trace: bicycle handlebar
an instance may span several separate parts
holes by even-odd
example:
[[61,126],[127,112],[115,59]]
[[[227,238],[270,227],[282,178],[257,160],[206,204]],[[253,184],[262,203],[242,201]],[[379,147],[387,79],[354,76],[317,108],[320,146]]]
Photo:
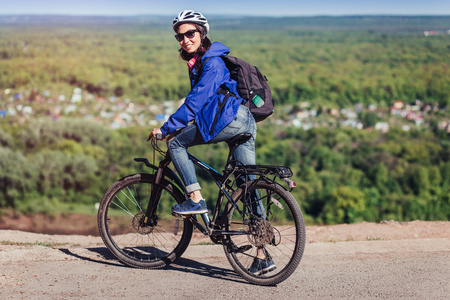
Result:
[[166,156],[166,152],[161,149],[157,144],[158,141],[161,140],[162,140],[163,136],[162,134],[158,134],[157,133],[156,138],[152,135],[149,136],[147,140],[151,142],[152,148],[162,155],[164,157]]

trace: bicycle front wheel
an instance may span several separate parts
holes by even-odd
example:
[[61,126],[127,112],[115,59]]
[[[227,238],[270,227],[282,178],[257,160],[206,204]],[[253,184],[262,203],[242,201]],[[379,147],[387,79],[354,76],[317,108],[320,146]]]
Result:
[[[163,267],[173,262],[184,253],[190,241],[193,230],[193,224],[186,219],[184,221],[171,215],[171,208],[174,204],[184,202],[184,195],[169,182],[162,179],[159,185],[155,185],[155,176],[148,174],[135,174],[126,177],[116,182],[108,189],[103,198],[98,211],[98,225],[100,234],[105,244],[112,254],[125,264],[139,268],[151,269]],[[156,213],[149,223],[146,213],[151,193],[154,188],[159,188],[161,192]]]
[[[234,270],[251,283],[261,285],[275,285],[285,280],[295,271],[303,255],[305,244],[305,227],[302,213],[298,204],[292,194],[275,182],[263,180],[249,181],[246,187],[239,187],[232,197],[237,204],[238,210],[229,202],[228,207],[228,213],[225,223],[225,229],[234,233],[226,236],[224,240],[224,248],[227,258]],[[257,257],[265,258],[259,261]],[[245,204],[243,199],[247,199]]]

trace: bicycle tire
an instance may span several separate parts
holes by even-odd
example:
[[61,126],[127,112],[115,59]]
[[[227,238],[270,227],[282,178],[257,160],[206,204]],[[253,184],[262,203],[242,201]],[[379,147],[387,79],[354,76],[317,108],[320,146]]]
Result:
[[[273,234],[259,235],[252,234],[242,235],[229,235],[224,238],[224,248],[226,256],[233,269],[248,282],[259,285],[275,285],[287,279],[297,268],[302,258],[305,246],[305,226],[302,212],[296,200],[291,193],[275,182],[260,179],[248,182],[247,187],[240,187],[233,193],[232,197],[242,211],[244,207],[243,198],[245,190],[248,196],[257,191],[258,199],[262,200],[266,215],[265,221],[261,221],[261,217],[257,218],[260,229],[263,225],[268,233],[272,229]],[[224,226],[226,230],[241,230],[245,232],[252,232],[249,225],[230,202],[227,206],[227,215]],[[251,266],[258,251],[258,247],[271,257],[276,267],[274,270],[257,275],[250,273]],[[251,220],[250,212],[244,217]]]
[[162,178],[159,185],[162,189],[160,200],[156,213],[158,223],[154,226],[143,226],[139,222],[144,219],[151,191],[155,184],[155,175],[147,174],[134,174],[117,181],[106,191],[101,202],[98,213],[98,229],[104,243],[115,257],[125,264],[136,268],[149,269],[162,268],[172,263],[183,254],[190,242],[193,230],[193,224],[186,219],[184,221],[171,215],[171,208],[174,204],[183,202],[185,199],[182,193],[169,182]]

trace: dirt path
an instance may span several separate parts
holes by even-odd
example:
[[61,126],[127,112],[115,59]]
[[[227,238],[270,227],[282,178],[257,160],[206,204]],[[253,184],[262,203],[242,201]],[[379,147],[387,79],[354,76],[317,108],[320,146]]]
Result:
[[180,299],[189,298],[204,299],[212,297],[219,299],[273,299],[279,297],[285,299],[394,299],[400,298],[415,299],[446,299],[450,293],[450,222],[424,222],[417,221],[406,223],[388,222],[330,226],[317,226],[307,227],[307,244],[304,256],[298,269],[289,279],[275,287],[259,287],[248,284],[231,269],[219,245],[194,245],[203,242],[204,238],[197,234],[181,261],[165,269],[159,270],[139,270],[126,267],[112,257],[99,238],[95,236],[39,234],[13,230],[0,230],[0,299],[105,299],[118,298],[133,299],[139,297],[154,299]]

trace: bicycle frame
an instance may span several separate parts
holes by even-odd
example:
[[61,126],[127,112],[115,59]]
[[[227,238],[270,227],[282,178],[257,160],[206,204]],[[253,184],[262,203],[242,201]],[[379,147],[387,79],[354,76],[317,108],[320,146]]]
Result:
[[[250,174],[256,174],[265,179],[267,175],[272,175],[280,178],[287,183],[290,188],[295,187],[295,183],[288,178],[293,175],[291,169],[288,167],[257,165],[244,165],[239,162],[233,160],[236,144],[234,147],[230,145],[230,152],[226,164],[224,173],[222,174],[188,152],[188,157],[195,165],[209,174],[219,188],[219,191],[212,219],[209,218],[209,213],[205,213],[201,215],[204,223],[204,225],[200,223],[194,215],[181,217],[189,219],[203,234],[211,236],[238,235],[246,234],[245,232],[239,231],[222,231],[215,228],[220,217],[220,212],[223,205],[223,197],[225,197],[229,203],[231,203],[239,214],[244,217],[245,211],[241,210],[233,199],[229,192],[233,193],[234,191],[230,177],[234,175],[244,176],[245,180],[244,183],[246,186]],[[156,210],[162,190],[158,184],[162,178],[167,178],[177,186],[183,193],[188,200],[188,194],[183,183],[177,174],[168,167],[171,161],[170,155],[166,155],[166,157],[160,162],[158,167],[149,163],[148,159],[144,158],[135,158],[134,160],[138,162],[143,162],[146,166],[151,168],[156,171],[155,184],[156,188],[152,190],[149,203],[146,214],[147,218],[146,223],[149,225],[156,225]]]
[[[227,187],[233,191],[229,185],[226,185],[228,178],[233,174],[230,174],[226,177],[199,159],[189,153],[188,154],[189,157],[195,165],[208,173],[213,179],[220,189],[212,220],[209,217],[209,213],[202,214],[202,218],[205,225],[201,224],[194,216],[190,216],[192,222],[206,235],[244,234],[241,232],[228,232],[220,231],[218,232],[212,229],[219,216],[223,201],[223,195],[229,200],[242,216],[243,213],[233,200],[230,194],[226,191],[225,187]],[[150,164],[147,158],[135,158],[134,160],[138,162],[143,162],[146,166],[155,170],[156,172],[155,182],[157,187],[161,179],[165,177],[177,185],[180,190],[182,190],[187,200],[187,193],[183,183],[177,174],[168,167],[171,161],[170,157],[167,157],[160,162],[159,167]],[[147,221],[148,225],[154,225],[155,208],[156,210],[161,192],[160,187],[152,190],[149,204],[146,215],[147,215],[148,219]]]
[[[192,155],[188,153],[189,158],[193,161],[194,164],[208,173],[212,177],[219,188],[219,192],[216,204],[213,215],[212,222],[209,218],[208,213],[202,215],[205,225],[210,229],[213,227],[220,216],[220,210],[222,206],[223,202],[224,195],[230,203],[234,206],[241,215],[243,215],[243,213],[239,208],[232,198],[230,194],[227,192],[226,188],[234,192],[234,191],[228,183],[231,176],[234,172],[230,174],[226,171],[224,175],[220,173],[199,159]],[[228,160],[225,170],[229,169],[230,163]],[[215,232],[220,235],[227,234],[222,231],[219,233]],[[209,234],[215,234],[214,230]]]

